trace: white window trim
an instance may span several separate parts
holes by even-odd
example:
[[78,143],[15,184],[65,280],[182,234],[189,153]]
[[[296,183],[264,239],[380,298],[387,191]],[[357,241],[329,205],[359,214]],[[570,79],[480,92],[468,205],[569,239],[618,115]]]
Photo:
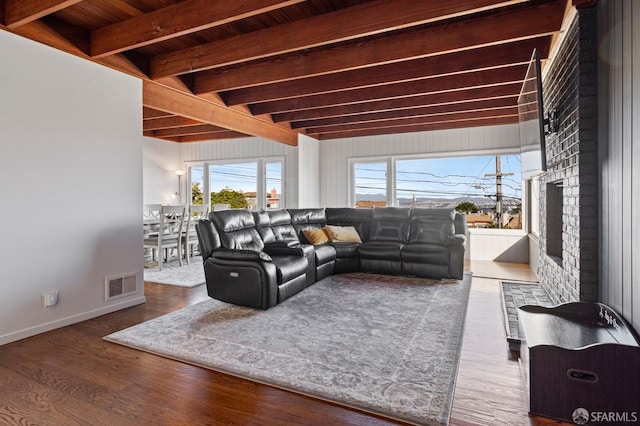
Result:
[[349,191],[348,198],[349,206],[354,207],[356,202],[355,197],[355,164],[361,164],[386,163],[386,202],[390,207],[395,200],[395,193],[390,189],[395,187],[395,183],[393,178],[395,171],[395,165],[392,157],[384,156],[386,157],[348,158],[349,170]]

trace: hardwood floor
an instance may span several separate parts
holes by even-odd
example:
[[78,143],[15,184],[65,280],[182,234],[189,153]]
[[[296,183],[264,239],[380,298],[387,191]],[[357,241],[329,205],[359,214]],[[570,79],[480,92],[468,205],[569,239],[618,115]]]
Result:
[[[204,286],[189,289],[145,283],[147,303],[0,347],[0,425],[256,425],[315,424],[384,425],[397,423],[358,411],[146,353],[103,341],[104,335],[200,301],[207,297]],[[451,419],[451,425],[529,425],[535,423],[528,416],[524,388],[516,360],[511,359],[506,342],[497,279],[485,277],[493,271],[503,279],[536,280],[527,265],[486,262],[470,262],[466,267],[483,271],[482,275],[473,278],[460,365]]]

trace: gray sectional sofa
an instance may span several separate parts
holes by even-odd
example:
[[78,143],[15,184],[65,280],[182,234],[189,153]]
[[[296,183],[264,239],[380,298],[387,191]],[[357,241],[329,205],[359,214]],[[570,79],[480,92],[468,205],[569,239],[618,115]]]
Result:
[[[462,279],[467,228],[466,216],[449,209],[434,209],[383,207],[369,209],[347,208],[303,209],[286,209],[254,212],[244,209],[236,209],[212,212],[207,220],[202,220],[196,227],[202,255],[208,293],[211,298],[239,305],[262,309],[270,308],[330,275],[358,271],[381,274],[414,276],[439,279],[444,278]],[[328,241],[312,245],[306,236],[323,234],[326,229]],[[343,231],[352,237],[343,241],[337,231]]]

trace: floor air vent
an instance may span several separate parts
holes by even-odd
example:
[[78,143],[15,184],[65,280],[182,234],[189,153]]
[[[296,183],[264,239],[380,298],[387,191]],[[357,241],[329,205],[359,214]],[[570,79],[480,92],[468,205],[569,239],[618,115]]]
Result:
[[135,273],[131,274],[108,277],[105,280],[105,300],[107,301],[129,295],[137,292],[138,288],[137,281],[137,275]]

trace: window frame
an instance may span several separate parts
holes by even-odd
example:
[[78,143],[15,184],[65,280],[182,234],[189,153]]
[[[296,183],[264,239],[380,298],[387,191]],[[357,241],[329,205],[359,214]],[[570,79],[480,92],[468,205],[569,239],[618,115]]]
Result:
[[[357,164],[378,163],[387,163],[386,190],[387,206],[398,207],[396,174],[397,168],[396,164],[398,161],[411,160],[429,160],[464,157],[480,157],[513,156],[520,155],[520,150],[502,150],[498,152],[492,151],[459,152],[457,153],[439,153],[434,155],[422,154],[395,155],[364,157],[352,157],[348,158],[349,171],[349,189],[348,198],[349,206],[354,207],[356,202],[355,189],[355,169]],[[513,229],[493,228],[489,230],[492,232],[517,233],[530,232],[531,220],[531,214],[530,210],[532,205],[528,182],[521,179],[520,194],[521,205],[522,229]]]
[[[267,193],[266,186],[266,165],[273,163],[281,163],[281,181],[279,197],[279,204],[278,208],[286,208],[286,181],[285,177],[286,171],[286,162],[284,156],[272,156],[258,158],[254,157],[246,158],[238,158],[221,160],[189,161],[185,162],[188,171],[187,175],[186,184],[189,185],[187,193],[191,195],[192,173],[192,168],[202,168],[202,190],[205,202],[210,203],[211,184],[210,179],[211,167],[219,165],[247,164],[256,163],[256,209],[267,209],[267,202],[266,197]],[[190,203],[191,199],[189,195],[188,202]]]
[[349,186],[350,188],[348,198],[349,206],[356,207],[356,201],[355,192],[356,178],[355,173],[357,164],[375,164],[386,163],[386,183],[385,181],[386,200],[387,206],[395,205],[395,179],[392,178],[395,173],[395,163],[392,157],[385,157],[349,158]]

